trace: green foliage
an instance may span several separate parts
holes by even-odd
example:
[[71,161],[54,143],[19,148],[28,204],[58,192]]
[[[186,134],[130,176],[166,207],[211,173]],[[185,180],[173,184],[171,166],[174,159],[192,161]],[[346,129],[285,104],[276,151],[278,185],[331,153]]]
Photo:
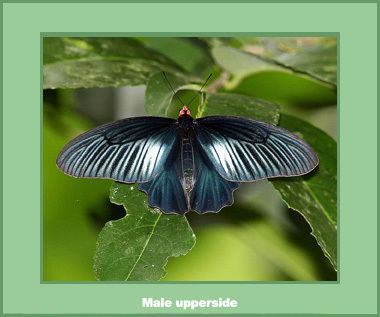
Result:
[[[68,140],[92,127],[87,121],[79,118],[70,113],[60,113],[58,118],[48,117],[46,111],[43,128],[43,162],[44,166],[43,175],[43,194],[43,279],[57,281],[93,280],[93,272],[91,271],[93,254],[95,247],[97,236],[96,232],[89,221],[89,210],[97,210],[104,213],[104,202],[107,197],[107,191],[110,185],[110,180],[100,180],[95,182],[90,179],[76,179],[66,176],[57,169],[55,161],[58,154]],[[44,104],[46,110],[48,105]]]
[[266,71],[272,71],[272,70],[289,72],[289,70],[282,67],[274,63],[267,61],[245,52],[239,49],[227,46],[217,46],[212,49],[212,53],[215,60],[222,68],[226,70],[230,73],[237,77],[243,77],[249,74]]
[[[319,167],[307,176],[270,180],[277,192],[269,186],[270,201],[281,197],[288,207],[298,212],[308,223],[319,247],[335,269],[337,261],[337,169],[336,142],[324,132],[307,122],[309,118],[302,109],[318,109],[336,104],[336,41],[332,38],[212,38],[208,39],[178,38],[44,38],[44,88],[73,88],[118,87],[128,85],[146,85],[145,110],[150,115],[177,117],[181,99],[186,105],[196,96],[190,107],[193,116],[230,115],[249,117],[281,126],[300,135],[314,148],[320,159]],[[313,280],[318,278],[313,262],[300,246],[289,240],[286,226],[278,231],[270,220],[243,221],[242,226],[219,225],[197,229],[198,243],[186,257],[178,257],[188,253],[195,245],[195,236],[188,220],[220,219],[239,220],[239,210],[251,214],[258,208],[254,199],[245,205],[236,200],[234,206],[226,208],[214,215],[192,216],[165,215],[148,206],[146,196],[133,185],[114,183],[111,187],[110,198],[112,203],[124,206],[126,214],[123,218],[107,222],[97,238],[94,269],[97,280],[159,280],[164,276],[167,264],[170,270],[164,280],[193,279],[282,279]],[[44,159],[49,162],[48,175],[59,174],[52,162],[68,135],[55,142],[50,136],[49,127],[45,127],[46,137]],[[53,230],[45,225],[46,237],[44,245],[50,257],[54,258]],[[46,189],[44,194],[46,207],[66,215],[58,205],[52,205],[46,195],[55,195]],[[57,183],[64,179],[71,188],[80,181],[60,175],[49,180]],[[212,69],[214,74],[206,92],[198,92],[205,78]],[[87,252],[93,251],[89,245],[94,242],[95,232],[88,234]],[[93,195],[83,198],[83,209],[95,199]],[[222,261],[227,271],[223,274],[213,266]],[[226,274],[236,267],[236,259],[240,256],[240,263],[246,263],[233,273]],[[230,248],[231,257],[218,258],[225,248]],[[162,71],[166,72],[176,97],[163,77]],[[85,226],[85,221],[78,221],[73,228]],[[101,181],[82,180],[93,185]],[[212,266],[209,270],[200,268],[192,263],[198,263],[199,267]],[[205,241],[212,241],[207,247],[201,247]],[[88,190],[77,185],[76,191]],[[248,273],[249,269],[255,271],[257,275]],[[72,194],[73,188],[62,199]],[[94,192],[103,188],[100,184]],[[296,115],[279,114],[285,112]]]
[[166,215],[148,206],[146,195],[138,190],[136,186],[118,183],[113,183],[110,192],[110,198],[112,203],[123,205],[127,213],[124,218],[108,222],[100,233],[95,254],[94,270],[97,278],[101,280],[157,280],[163,277],[165,273],[165,267],[169,257],[177,257],[185,254],[195,245],[195,236],[185,217],[178,215]]
[[44,39],[44,54],[43,58],[44,88],[75,88],[106,87],[117,87],[127,85],[137,85],[144,84],[151,74],[160,70],[173,71],[181,70],[181,68],[159,53],[145,47],[137,41],[131,38],[54,38],[48,37]]
[[214,64],[210,53],[206,46],[199,39],[193,38],[177,38],[167,37],[161,38],[155,37],[157,38],[139,38],[143,43],[149,47],[159,52],[173,61],[177,64],[182,66],[187,72],[202,78],[208,75]]
[[[286,233],[267,221],[261,220],[245,221],[243,226],[212,225],[197,232],[197,243],[186,257],[176,258],[169,262],[168,273],[163,280],[176,280],[178,275],[183,280],[204,280],[209,281],[226,280],[237,281],[266,279],[271,280],[281,280],[286,276],[294,280],[317,280],[318,276],[311,260],[296,242],[286,238]],[[222,241],[222,243],[211,243],[216,241]],[[222,257],[226,252],[228,257]],[[238,267],[236,261],[240,259]]]
[[[157,73],[151,77],[147,84],[147,87],[145,95],[145,108],[148,114],[158,116],[169,116],[170,106],[174,97],[173,93],[168,84],[164,78],[162,73]],[[189,78],[182,76],[175,76],[171,74],[167,74],[167,77],[175,93],[185,90],[188,86],[189,82]],[[172,116],[176,116],[173,113]]]
[[[241,95],[228,93],[208,93],[204,99],[204,94],[199,94],[203,97],[200,103],[196,104],[190,105],[190,109],[195,117],[200,117],[214,115],[226,115],[245,116],[252,117],[259,120],[273,124],[277,124],[279,117],[279,113],[278,106],[272,103],[252,97]],[[148,82],[145,97],[145,107],[148,114],[152,115],[178,117],[178,101],[163,79],[163,75],[159,73],[151,77]],[[195,95],[197,95],[200,87],[196,84],[189,84],[191,78],[179,77],[181,76],[168,75],[168,79],[177,95],[180,96],[183,91],[191,91],[189,101]],[[183,99],[186,105],[188,100]]]
[[[315,109],[336,104],[336,92],[333,90],[312,80],[286,72],[270,71],[265,72],[255,73],[242,78],[236,86],[232,88],[232,91],[241,94],[253,96],[273,102],[277,103],[282,106],[280,107],[285,109],[290,105],[297,107],[296,112],[300,112],[300,108],[307,109]],[[267,85],[269,81],[271,85]]]
[[281,115],[280,127],[281,126],[295,133],[307,141],[317,153],[319,158],[319,165],[316,170],[306,176],[287,179],[282,179],[272,180],[272,184],[280,193],[282,197],[289,207],[301,213],[310,225],[313,231],[312,232],[321,248],[336,269],[337,245],[337,158],[337,149],[336,142],[324,132],[306,122],[291,116]]
[[243,43],[242,48],[243,50],[262,57],[271,60],[285,68],[288,68],[299,74],[303,74],[309,77],[325,83],[333,87],[336,86],[337,53],[336,42],[335,38],[314,37],[314,38],[285,38],[259,38],[255,45],[249,45]]
[[[331,45],[326,48],[311,49],[297,53],[301,49],[290,51],[290,47],[285,53],[277,49],[278,40],[264,46],[258,45],[243,45],[244,50],[224,45],[217,45],[211,49],[216,62],[232,75],[232,79],[225,88],[241,94],[249,95],[284,105],[294,105],[300,107],[312,108],[336,104],[335,79],[332,74],[336,72],[336,47]],[[321,63],[314,63],[318,56]],[[328,54],[323,52],[328,49]],[[279,43],[284,44],[283,39]],[[269,47],[274,48],[269,51]]]
[[336,88],[336,41],[333,39],[319,38],[259,38],[252,42],[241,39],[241,43],[239,49],[219,43],[213,47],[212,52],[214,59],[225,69],[235,76],[242,77],[255,73],[269,71],[277,71],[297,74],[311,80],[315,80],[332,88]]
[[211,93],[207,95],[206,101],[200,108],[196,116],[199,117],[214,115],[227,115],[249,117],[258,120],[273,124],[277,124],[279,117],[279,110],[276,104],[252,97],[230,93]]

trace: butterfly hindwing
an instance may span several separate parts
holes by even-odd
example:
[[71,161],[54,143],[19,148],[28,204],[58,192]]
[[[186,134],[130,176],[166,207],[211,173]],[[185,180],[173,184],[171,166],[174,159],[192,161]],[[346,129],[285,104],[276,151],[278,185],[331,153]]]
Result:
[[224,207],[233,203],[233,191],[239,187],[239,183],[228,181],[221,177],[209,159],[204,151],[198,143],[196,139],[193,139],[193,148],[195,161],[194,180],[194,186],[190,193],[190,203],[191,209],[199,213],[210,212],[217,212]]
[[139,189],[147,193],[149,206],[156,207],[166,213],[173,213],[184,214],[189,210],[187,201],[187,197],[183,187],[181,166],[179,138],[177,138],[163,167],[162,171],[153,179],[148,182],[142,183],[139,185]]
[[190,209],[199,213],[210,212],[216,212],[224,207],[233,203],[233,198],[232,193],[240,184],[236,182],[230,182],[222,178],[216,170],[196,140],[192,138],[192,148],[194,160],[194,169],[193,173],[194,183],[193,187],[189,192],[184,189],[183,167],[180,154],[181,152],[180,141],[176,142],[164,166],[163,171],[150,181],[139,185],[139,189],[147,193],[149,206],[157,207],[166,213],[175,213],[184,214]]
[[318,165],[318,158],[309,145],[292,133],[284,129],[261,122],[249,119],[237,117],[227,117],[211,116],[195,120],[194,128],[195,136],[208,158],[221,176],[225,179],[231,181],[252,181],[265,178],[284,176],[293,176],[302,175],[308,173]]
[[77,177],[102,178],[108,178],[127,183],[148,181],[155,177],[162,169],[166,161],[171,148],[176,140],[177,130],[176,121],[170,118],[152,117],[138,117],[134,118],[129,118],[100,126],[85,133],[74,139],[66,145],[57,158],[57,166],[67,174]]

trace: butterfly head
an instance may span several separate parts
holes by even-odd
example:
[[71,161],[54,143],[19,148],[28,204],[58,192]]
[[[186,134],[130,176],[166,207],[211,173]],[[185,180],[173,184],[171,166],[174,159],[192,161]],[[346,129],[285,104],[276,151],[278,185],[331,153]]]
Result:
[[186,116],[190,117],[191,115],[191,113],[188,107],[185,105],[180,111],[179,113],[179,117],[182,117]]

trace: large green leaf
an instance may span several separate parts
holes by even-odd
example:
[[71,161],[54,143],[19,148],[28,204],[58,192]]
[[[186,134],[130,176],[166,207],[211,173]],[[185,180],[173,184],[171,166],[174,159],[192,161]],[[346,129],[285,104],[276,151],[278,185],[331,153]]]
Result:
[[43,88],[79,88],[102,87],[117,87],[127,85],[136,85],[145,84],[150,76],[160,70],[173,71],[181,71],[181,68],[160,53],[146,47],[138,41],[132,38],[76,38],[48,37],[44,39],[43,69],[44,79]]
[[308,123],[294,117],[282,114],[279,125],[299,135],[309,143],[317,153],[319,158],[319,165],[317,169],[307,176],[282,179],[273,179],[271,181],[289,207],[300,212],[312,228],[312,232],[323,251],[336,270],[337,256],[337,149],[336,142],[329,136],[322,131]]
[[283,37],[279,38],[267,37],[260,37],[255,39],[256,43],[251,44],[243,41],[242,49],[254,55],[274,62],[280,66],[305,75],[329,84],[336,85],[337,56],[336,37]]
[[197,76],[203,77],[208,75],[214,64],[207,46],[206,46],[204,42],[196,38],[155,37],[145,37],[143,38],[139,38],[145,45],[159,52],[175,62],[176,64],[180,65],[188,72]]
[[127,281],[158,280],[165,275],[165,267],[169,257],[177,257],[185,254],[195,245],[195,236],[187,221],[186,216],[176,215],[166,215],[155,209],[149,208],[145,194],[138,190],[136,186],[118,183],[114,183],[110,191],[110,198],[112,203],[123,205],[127,212],[124,218],[107,223],[99,235],[95,254],[94,269],[96,276],[99,280],[119,280]]
[[239,49],[227,45],[219,44],[212,48],[212,54],[216,62],[222,67],[234,75],[237,81],[244,77],[253,73],[257,73],[267,71],[274,71],[290,73],[299,75],[313,81],[316,81],[333,89],[336,89],[336,67],[337,59],[336,42],[335,38],[255,38],[250,41],[245,40]]
[[[205,98],[198,100],[198,104],[194,102],[190,107],[193,117],[200,117],[214,115],[231,115],[247,117],[251,117],[261,121],[276,124],[279,118],[279,114],[277,105],[263,100],[248,96],[228,93],[207,93]],[[149,80],[145,96],[145,106],[148,114],[152,115],[171,116],[175,117],[178,116],[178,102],[173,93],[163,78],[162,74],[156,74]],[[176,76],[171,74],[166,74],[175,92],[180,96],[183,91],[191,91],[190,96],[194,96],[200,88],[199,85],[191,83],[189,78]],[[186,102],[192,99],[180,97]],[[175,105],[173,108],[173,101]]]

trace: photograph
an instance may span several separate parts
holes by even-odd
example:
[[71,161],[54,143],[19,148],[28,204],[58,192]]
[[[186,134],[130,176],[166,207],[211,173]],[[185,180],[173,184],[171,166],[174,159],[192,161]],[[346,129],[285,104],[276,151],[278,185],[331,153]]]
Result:
[[253,33],[200,37],[143,34],[131,36],[96,34],[89,36],[52,34],[42,35],[41,79],[42,108],[41,281],[52,283],[150,282],[155,283],[231,282],[245,283],[266,282],[337,282],[339,273],[338,238],[340,229],[337,190],[338,178],[337,145],[339,141],[338,97],[339,77],[339,39],[337,35],[278,34],[257,35]]

